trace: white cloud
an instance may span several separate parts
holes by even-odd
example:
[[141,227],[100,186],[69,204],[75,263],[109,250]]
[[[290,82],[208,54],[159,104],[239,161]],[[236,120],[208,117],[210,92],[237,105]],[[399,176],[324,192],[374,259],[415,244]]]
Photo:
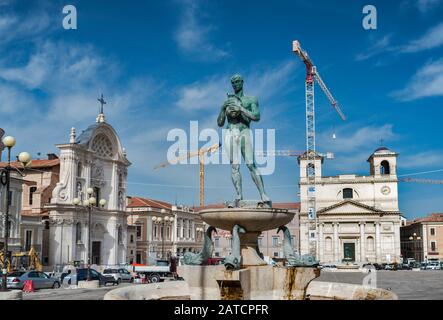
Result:
[[[229,79],[231,75],[226,74],[224,75],[216,75],[205,80],[191,84],[179,89],[179,96],[176,105],[180,108],[187,111],[211,110],[220,107],[226,96],[226,93],[232,91]],[[283,88],[286,86],[294,73],[295,66],[295,62],[291,61],[260,71],[255,71],[249,72],[244,75],[245,87],[245,94],[250,95],[255,95],[259,97],[259,101],[267,102]]]
[[405,169],[414,168],[431,168],[434,166],[440,166],[443,162],[443,155],[441,151],[435,150],[437,151],[427,151],[414,154],[410,154],[402,155],[401,160],[399,163],[399,168],[407,168]]
[[175,39],[179,48],[185,53],[192,56],[198,60],[205,61],[216,61],[226,57],[230,54],[227,51],[211,43],[210,38],[211,32],[215,30],[215,26],[209,23],[200,21],[200,15],[201,5],[200,1],[183,1],[184,8],[179,27],[175,35]]
[[391,39],[392,35],[385,35],[385,36],[377,41],[371,46],[363,53],[360,53],[356,55],[355,60],[358,61],[363,61],[368,59],[374,56],[384,52],[390,50]]
[[442,3],[442,0],[417,0],[417,8],[423,13],[425,13]]
[[417,52],[438,47],[443,45],[443,22],[428,30],[426,33],[419,38],[411,41],[406,45],[400,47],[400,51],[404,53],[408,53]]
[[82,46],[60,42],[44,41],[46,42],[37,42],[35,52],[31,54],[27,63],[23,66],[11,68],[9,61],[3,61],[0,65],[0,78],[22,85],[29,89],[44,89],[53,92],[57,92],[63,89],[71,91],[80,88],[87,87],[86,84],[93,85],[97,85],[97,82],[102,83],[100,75],[108,82],[110,78],[114,77],[117,66],[112,62],[102,57],[90,46]]
[[443,96],[443,58],[426,64],[420,69],[416,73],[411,79],[404,89],[393,92],[391,95],[402,101],[409,101],[421,98],[435,96]]
[[332,132],[328,131],[320,134],[318,138],[318,145],[329,151],[340,153],[355,153],[360,150],[366,150],[366,152],[372,152],[376,147],[380,145],[380,139],[383,139],[385,142],[397,139],[397,135],[393,131],[393,126],[390,124],[386,124],[382,126],[365,126],[358,128],[355,125],[351,126],[346,126],[334,132],[336,136],[336,139],[332,139]]
[[[28,40],[38,36],[42,36],[44,32],[48,32],[55,29],[56,23],[54,23],[55,16],[51,17],[47,12],[40,11],[36,10],[32,10],[26,15],[19,15],[15,13],[6,13],[0,14],[0,44],[4,44],[16,40]],[[6,2],[4,6],[9,5]]]
[[13,115],[20,112],[24,112],[34,108],[36,104],[32,96],[25,92],[15,87],[8,84],[0,84],[0,120],[4,117]]

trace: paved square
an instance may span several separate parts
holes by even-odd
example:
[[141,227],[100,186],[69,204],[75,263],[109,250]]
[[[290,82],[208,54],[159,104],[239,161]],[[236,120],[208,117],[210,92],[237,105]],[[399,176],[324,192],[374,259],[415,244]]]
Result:
[[[443,300],[443,270],[434,270],[410,271],[406,270],[390,271],[381,270],[376,272],[377,288],[389,289],[396,293],[399,299],[418,300]],[[316,281],[339,282],[355,284],[362,284],[364,277],[368,274],[357,272],[329,272],[322,272],[321,275]]]

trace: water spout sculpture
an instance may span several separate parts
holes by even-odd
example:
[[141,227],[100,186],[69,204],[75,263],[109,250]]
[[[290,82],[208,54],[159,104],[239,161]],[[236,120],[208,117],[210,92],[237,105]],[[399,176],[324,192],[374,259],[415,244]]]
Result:
[[231,254],[227,257],[226,258],[224,264],[227,270],[235,270],[240,269],[242,260],[241,253],[240,238],[239,234],[242,233],[246,233],[246,230],[242,227],[236,224],[233,228],[232,233],[232,237]]
[[287,264],[290,266],[301,267],[315,267],[319,265],[319,261],[315,260],[316,259],[312,255],[306,254],[301,256],[294,252],[293,248],[292,239],[289,229],[285,226],[279,226],[277,233],[283,231],[284,238],[283,239],[283,250],[284,256],[287,260]]
[[183,261],[185,265],[201,265],[207,262],[207,260],[211,257],[212,251],[212,234],[213,232],[217,233],[217,231],[215,227],[209,226],[206,231],[204,235],[204,241],[203,245],[202,250],[198,253],[187,252],[184,254]]

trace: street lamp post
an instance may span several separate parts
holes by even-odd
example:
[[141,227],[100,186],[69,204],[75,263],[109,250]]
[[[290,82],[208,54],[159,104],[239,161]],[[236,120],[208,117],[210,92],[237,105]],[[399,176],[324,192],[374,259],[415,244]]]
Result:
[[[159,225],[161,230],[160,230],[162,246],[162,252],[161,256],[163,260],[164,258],[164,230],[166,225],[172,224],[172,223],[174,219],[175,218],[168,216],[163,217],[165,218],[154,216],[153,215],[152,220],[155,224]],[[164,213],[166,212],[163,208],[161,212]]]
[[[16,142],[15,138],[11,136],[6,136],[2,141],[3,145],[8,149],[7,156],[7,163],[4,169],[0,169],[0,183],[6,187],[6,207],[4,219],[4,231],[3,229],[4,237],[3,255],[2,284],[2,291],[7,291],[7,283],[8,261],[7,257],[8,255],[9,227],[9,208],[11,204],[10,191],[10,187],[11,171],[16,171],[23,177],[26,175],[18,169],[11,166],[11,150],[14,146]],[[18,158],[21,163],[25,167],[31,163],[31,155],[26,152],[20,153]]]
[[[91,218],[92,208],[97,204],[97,200],[94,196],[93,198],[94,191],[91,187],[87,189],[88,198],[83,202],[83,206],[85,207],[88,212],[88,223],[87,246],[87,281],[91,281],[91,274],[90,270],[91,262],[91,226]],[[76,206],[79,206],[81,202],[79,198],[74,198],[72,203]],[[103,208],[106,204],[106,200],[104,199],[99,200],[99,205]]]

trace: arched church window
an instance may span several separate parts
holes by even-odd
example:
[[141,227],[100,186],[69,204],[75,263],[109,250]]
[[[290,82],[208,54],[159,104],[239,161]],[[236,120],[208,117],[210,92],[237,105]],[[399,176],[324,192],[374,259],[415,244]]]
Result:
[[325,240],[325,247],[327,252],[332,252],[332,238],[330,237],[326,237]]
[[77,177],[81,177],[82,175],[82,163],[80,162],[78,162],[77,167]]
[[103,134],[99,134],[94,138],[91,149],[99,156],[108,158],[112,158],[113,156],[113,149],[112,144],[108,137],[107,137]]
[[81,224],[79,221],[76,225],[76,243],[81,243],[82,233],[81,228]]
[[83,203],[83,195],[82,188],[83,190],[82,185],[82,183],[81,182],[77,182],[77,198],[81,200]]
[[344,188],[343,191],[343,199],[352,199],[353,197],[353,189],[351,188]]
[[315,165],[313,163],[309,163],[306,168],[306,172],[307,176],[315,175]]
[[370,252],[374,251],[375,248],[374,243],[374,238],[372,236],[368,236],[366,240],[366,245],[367,251],[372,251]]
[[122,191],[119,191],[118,196],[118,206],[119,210],[123,210],[124,208],[124,196]]
[[118,228],[118,244],[122,244],[123,243],[122,232],[122,228],[120,225]]
[[119,188],[123,188],[123,175],[121,174],[119,174],[119,183],[118,181]]
[[384,160],[383,160],[380,165],[380,174],[390,174],[390,166],[388,161]]

